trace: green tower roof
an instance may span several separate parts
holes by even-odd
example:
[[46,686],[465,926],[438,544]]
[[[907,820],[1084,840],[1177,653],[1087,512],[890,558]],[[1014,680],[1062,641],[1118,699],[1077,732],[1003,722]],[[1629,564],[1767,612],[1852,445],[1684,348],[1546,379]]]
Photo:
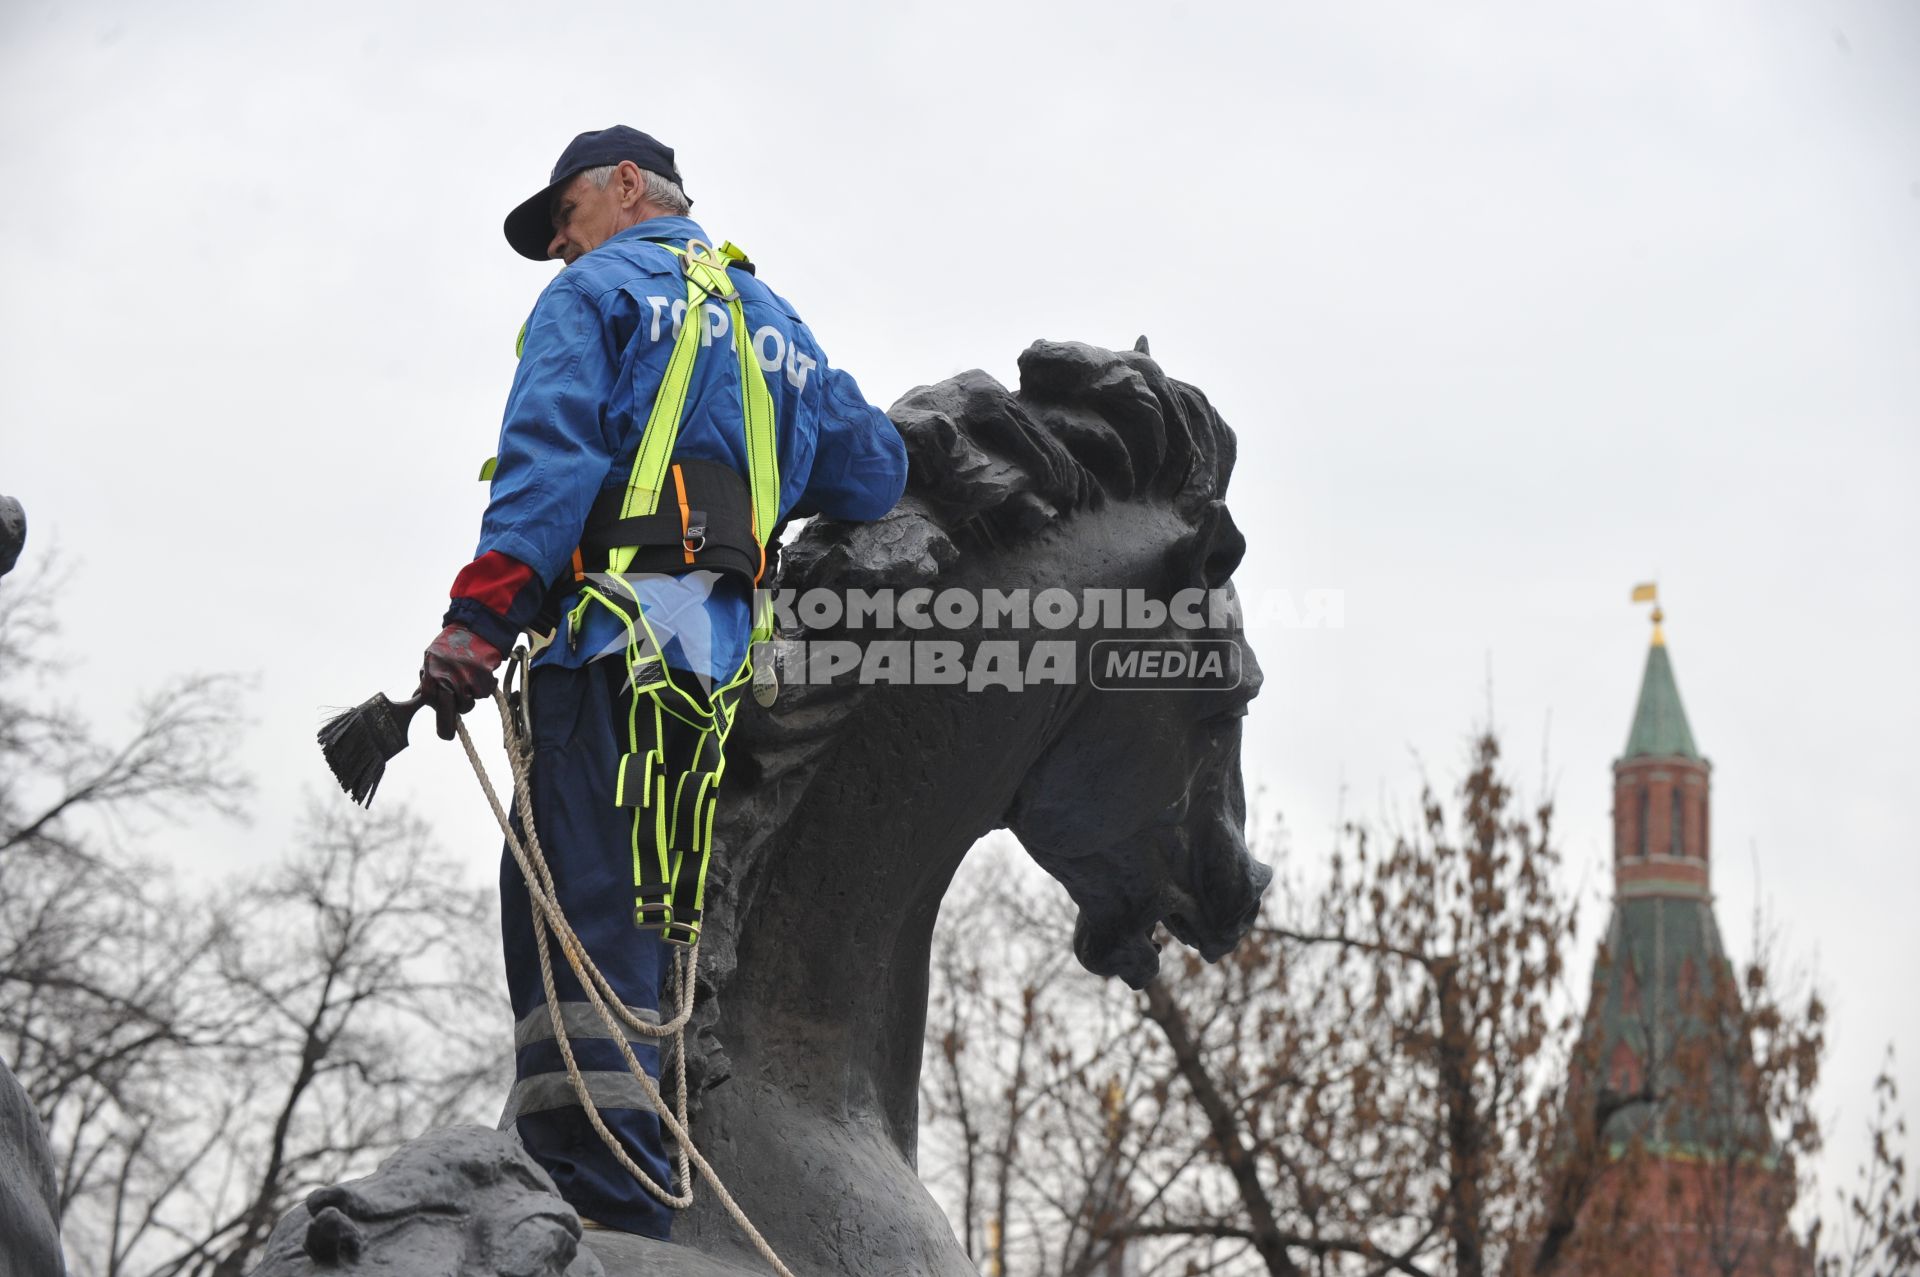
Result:
[[1664,642],[1656,629],[1655,641],[1649,651],[1634,719],[1624,757],[1673,756],[1701,760],[1690,730]]
[[1594,976],[1588,1021],[1583,1028],[1580,1051],[1592,1085],[1633,1090],[1645,1081],[1661,1101],[1632,1103],[1612,1116],[1606,1128],[1608,1143],[1619,1145],[1636,1135],[1668,1153],[1717,1155],[1773,1153],[1772,1136],[1749,1094],[1738,1082],[1735,1060],[1750,1058],[1750,1046],[1739,1036],[1737,1011],[1718,999],[1740,997],[1735,974],[1725,955],[1709,900],[1643,897],[1618,899]]

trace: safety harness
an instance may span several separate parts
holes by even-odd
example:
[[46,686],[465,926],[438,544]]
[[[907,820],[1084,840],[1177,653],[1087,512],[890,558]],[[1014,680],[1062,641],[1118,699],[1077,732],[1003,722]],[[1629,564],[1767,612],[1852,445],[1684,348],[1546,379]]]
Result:
[[[741,689],[754,676],[753,649],[772,636],[772,609],[757,595],[749,648],[739,667],[701,702],[667,677],[661,645],[649,623],[632,578],[650,573],[713,570],[757,586],[765,571],[767,542],[778,518],[780,486],[775,407],[750,340],[741,296],[727,273],[730,265],[752,271],[744,252],[727,242],[717,250],[695,238],[683,248],[661,244],[680,259],[686,288],[685,308],[624,489],[605,491],[593,506],[572,559],[572,581],[555,590],[576,589],[580,599],[563,619],[568,643],[575,641],[588,608],[605,608],[624,627],[626,672],[634,694],[629,704],[628,739],[615,782],[615,802],[631,811],[635,927],[661,931],[668,941],[690,946],[699,940],[719,784]],[[723,462],[673,460],[700,348],[709,341],[704,307],[709,300],[725,306],[741,385],[748,479]],[[696,732],[692,761],[684,767],[670,767],[664,748],[668,715]],[[651,734],[644,734],[643,701],[650,708]],[[491,479],[494,462],[487,462],[480,478]]]

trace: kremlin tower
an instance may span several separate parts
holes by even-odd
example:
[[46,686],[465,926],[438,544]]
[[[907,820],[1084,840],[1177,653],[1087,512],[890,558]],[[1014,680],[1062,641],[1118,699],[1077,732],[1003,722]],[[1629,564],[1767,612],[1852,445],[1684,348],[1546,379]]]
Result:
[[[1711,892],[1711,763],[1700,753],[1684,710],[1656,601],[1652,639],[1625,751],[1613,764],[1614,906],[1595,970],[1585,1026],[1571,1071],[1553,1215],[1577,1218],[1557,1272],[1589,1277],[1627,1273],[1656,1277],[1695,1272],[1798,1277],[1812,1266],[1785,1226],[1795,1189],[1792,1171],[1778,1156],[1758,1097],[1737,979],[1722,946]],[[1653,600],[1653,586],[1641,586],[1635,601]]]

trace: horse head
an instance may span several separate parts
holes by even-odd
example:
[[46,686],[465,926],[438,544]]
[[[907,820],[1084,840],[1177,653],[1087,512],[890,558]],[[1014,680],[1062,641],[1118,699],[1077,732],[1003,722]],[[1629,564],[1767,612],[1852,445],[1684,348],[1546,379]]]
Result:
[[255,1277],[313,1277],[327,1273],[456,1272],[481,1277],[601,1277],[602,1265],[579,1245],[583,1229],[575,1211],[558,1196],[548,1175],[525,1151],[511,1133],[456,1126],[433,1131],[401,1147],[368,1177],[313,1191],[302,1208],[291,1209],[275,1228]]
[[[1071,639],[1074,670],[1068,687],[1024,687],[1025,709],[971,712],[953,748],[1019,757],[1023,771],[1005,786],[983,785],[988,827],[1010,826],[1032,857],[1067,888],[1080,910],[1075,953],[1088,969],[1142,987],[1157,972],[1157,924],[1213,961],[1233,947],[1250,926],[1271,872],[1247,853],[1240,762],[1241,720],[1261,678],[1239,630],[1231,577],[1246,547],[1223,500],[1236,453],[1233,435],[1197,389],[1169,379],[1143,349],[1118,353],[1077,343],[1040,342],[1022,354],[1017,393],[976,371],[909,393],[891,411],[911,458],[908,496],[879,524],[813,526],[790,550],[783,585],[1078,594],[1080,617],[1065,631],[970,628],[959,635],[970,649],[1014,636],[1025,646]],[[1227,658],[1209,673],[1128,691],[1102,685],[1102,656],[1128,651],[1181,655],[1155,665],[1193,672],[1202,653]]]
[[[1087,690],[1022,785],[1006,819],[1030,855],[1066,887],[1079,909],[1075,953],[1086,968],[1142,988],[1157,972],[1157,923],[1212,962],[1230,950],[1250,927],[1272,872],[1247,852],[1240,754],[1242,720],[1262,676],[1238,629],[1231,580],[1246,546],[1223,500],[1235,457],[1234,437],[1197,389],[1169,380],[1143,350],[1115,354],[1086,346],[1040,343],[1022,357],[1020,399],[1035,424],[1066,442],[1093,481],[1087,506],[1130,508],[1134,535],[1106,533],[1130,585],[1121,616],[1098,617],[1078,670]],[[1102,653],[1175,655],[1188,675],[1153,686],[1115,686]],[[1193,677],[1197,654],[1226,657],[1207,677]],[[1190,601],[1205,597],[1204,613]]]

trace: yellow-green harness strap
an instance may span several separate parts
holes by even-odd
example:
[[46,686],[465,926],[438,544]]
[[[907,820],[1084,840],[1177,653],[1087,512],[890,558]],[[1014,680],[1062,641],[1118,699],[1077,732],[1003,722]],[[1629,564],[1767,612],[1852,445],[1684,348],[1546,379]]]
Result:
[[[636,926],[663,929],[667,939],[692,944],[699,937],[718,788],[725,768],[724,746],[734,721],[740,687],[752,674],[752,648],[772,636],[772,609],[762,601],[756,610],[748,653],[731,678],[712,690],[703,708],[662,677],[659,667],[644,681],[637,671],[661,650],[625,574],[637,550],[618,546],[609,552],[608,585],[630,597],[617,602],[590,584],[582,590],[581,609],[596,602],[619,615],[627,627],[629,675],[636,691],[629,718],[629,748],[616,784],[616,803],[634,810],[632,844]],[[717,252],[701,241],[690,240],[684,250],[663,244],[681,260],[686,280],[685,310],[639,444],[621,506],[623,519],[656,513],[683,421],[699,349],[710,341],[705,305],[709,298],[724,303],[738,369],[755,539],[763,553],[778,517],[780,488],[775,404],[754,352],[741,297],[727,274],[728,263],[745,257],[729,243]],[[668,778],[660,749],[664,713],[698,729],[693,765],[677,778]],[[642,751],[638,707],[642,692],[652,701],[653,747]]]
[[[622,503],[622,519],[655,514],[683,419],[699,347],[708,341],[705,301],[709,298],[726,303],[726,321],[733,337],[741,389],[755,540],[764,548],[778,515],[780,485],[774,402],[755,357],[740,296],[727,274],[728,259],[699,240],[689,240],[686,250],[663,244],[680,258],[686,278],[685,312],[639,444]],[[626,571],[636,551],[634,547],[618,547],[610,552],[609,570],[617,574]]]

